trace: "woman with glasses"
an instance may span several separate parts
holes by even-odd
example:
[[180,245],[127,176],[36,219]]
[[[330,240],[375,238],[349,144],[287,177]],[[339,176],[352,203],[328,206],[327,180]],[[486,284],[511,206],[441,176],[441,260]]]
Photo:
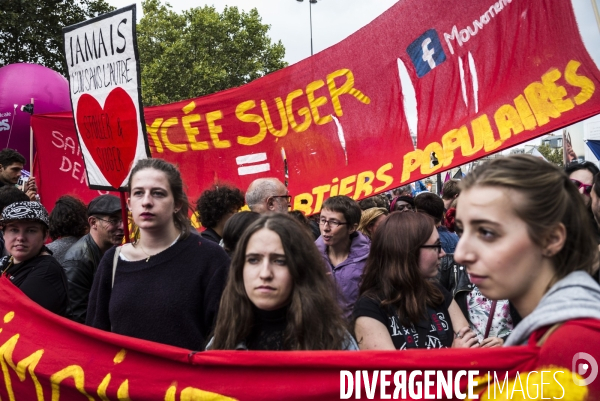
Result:
[[101,261],[92,287],[85,324],[107,331],[193,350],[202,350],[213,325],[217,312],[229,265],[229,258],[221,247],[212,241],[190,233],[190,223],[188,217],[189,203],[184,191],[180,173],[175,166],[161,159],[145,159],[137,162],[131,173],[128,184],[129,192],[128,206],[139,233],[136,241],[107,251]]
[[422,213],[391,213],[375,234],[371,246],[371,252],[368,259],[363,280],[360,287],[360,297],[355,306],[354,313],[355,323],[354,327],[355,335],[361,350],[401,350],[417,348],[426,349],[448,347],[478,347],[478,342],[474,333],[470,331],[467,321],[451,295],[433,279],[437,276],[441,256],[445,255],[442,249],[438,234],[432,218]]
[[[600,287],[589,274],[598,256],[597,244],[591,233],[586,209],[577,188],[569,177],[553,165],[530,155],[516,155],[495,159],[478,167],[460,182],[462,190],[457,204],[456,227],[461,237],[454,255],[456,261],[466,266],[471,280],[486,298],[494,300],[508,299],[522,318],[504,345],[518,345],[541,346],[538,358],[538,366],[560,366],[572,384],[570,369],[576,365],[578,352],[599,356],[600,310]],[[587,399],[600,399],[600,379],[587,389],[592,390]],[[580,381],[576,376],[586,372],[573,372],[573,377]]]
[[370,245],[370,240],[357,230],[361,217],[361,210],[357,202],[346,196],[336,196],[327,199],[323,204],[320,216],[319,224],[321,235],[315,242],[321,254],[326,266],[337,286],[337,298],[345,317],[349,319],[358,296],[359,285],[369,251]]

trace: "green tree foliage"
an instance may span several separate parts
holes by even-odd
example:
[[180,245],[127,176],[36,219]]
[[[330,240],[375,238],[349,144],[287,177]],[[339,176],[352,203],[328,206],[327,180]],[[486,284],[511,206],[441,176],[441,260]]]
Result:
[[563,147],[552,149],[549,145],[545,144],[546,145],[541,145],[537,148],[540,153],[550,162],[555,164],[561,167],[563,166]]
[[240,12],[237,7],[226,7],[222,13],[218,13],[214,7],[207,6],[194,8],[179,14],[171,10],[170,4],[163,5],[159,0],[147,0],[142,3],[144,15],[137,27],[138,44],[141,68],[143,101],[145,105],[157,105],[205,95],[244,84],[286,66],[283,60],[285,50],[281,42],[273,43],[267,35],[269,26],[261,23],[261,19],[256,9],[247,12]]
[[0,66],[19,62],[38,63],[66,75],[66,63],[64,55],[62,28],[88,19],[115,9],[103,0],[0,0]]

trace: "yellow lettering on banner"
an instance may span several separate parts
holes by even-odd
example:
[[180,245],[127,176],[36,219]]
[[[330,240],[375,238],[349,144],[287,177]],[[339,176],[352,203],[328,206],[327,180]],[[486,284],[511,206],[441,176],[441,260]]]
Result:
[[[341,69],[327,75],[327,83],[333,107],[335,112],[338,117],[343,116],[343,112],[339,98],[342,94],[349,94],[353,96],[363,104],[370,104],[370,98],[354,87],[354,82],[355,82],[353,73],[348,69]],[[339,87],[336,86],[335,79],[339,77],[346,77],[346,81]]]
[[198,389],[196,388],[188,387],[181,390],[180,401],[237,401],[233,398],[227,397],[219,394]]
[[504,139],[500,140],[496,139],[487,115],[484,114],[471,122],[472,129],[474,138],[480,137],[483,138],[483,144],[485,152],[490,152],[496,149],[502,145]]
[[316,202],[314,208],[314,213],[318,213],[321,211],[322,205],[324,198],[324,194],[329,191],[330,191],[331,187],[331,185],[324,185],[313,188],[312,193],[314,195],[316,195]]
[[[16,401],[8,368],[9,367],[16,373],[20,381],[23,382],[26,377],[26,371],[30,376],[34,384],[37,400],[42,401],[44,400],[43,389],[35,373],[35,369],[41,358],[45,350],[40,350],[36,351],[32,354],[15,364],[13,360],[13,353],[19,338],[20,334],[15,334],[0,347],[0,363],[9,400],[10,401]],[[5,315],[4,321],[7,320]]]
[[538,124],[540,127],[548,123],[551,118],[556,118],[560,117],[560,113],[550,100],[548,91],[542,83],[538,82],[534,82],[527,86],[524,91],[525,96],[534,114]]
[[532,111],[523,95],[519,95],[514,99],[514,103],[517,111],[521,120],[522,124],[526,130],[533,130],[537,127],[537,123]]
[[408,181],[412,172],[416,170],[420,165],[423,158],[423,151],[419,149],[416,149],[413,151],[405,154],[403,160],[403,166],[401,179],[401,183]]
[[332,179],[332,183],[336,185],[332,185],[330,191],[330,197],[337,196],[338,196],[339,192],[339,186],[337,183],[339,182],[339,178],[335,177],[337,178]]
[[150,136],[154,143],[156,149],[158,153],[162,153],[164,151],[163,148],[161,141],[159,139],[158,135],[158,131],[163,121],[162,117],[157,119],[155,119],[151,126],[146,125],[147,131],[150,135]]
[[385,173],[393,168],[393,164],[391,163],[387,163],[379,168],[376,173],[376,178],[384,183],[383,185],[375,189],[376,193],[383,190],[390,186],[393,182],[393,177],[390,176],[386,174]]
[[[468,130],[465,125],[457,129],[453,129],[442,136],[442,145],[444,149],[443,166],[446,167],[450,165],[453,159],[455,150],[460,147],[463,156],[467,156],[475,153],[480,149],[475,149],[475,147],[471,145],[471,141]],[[443,159],[438,158],[441,164]],[[483,146],[481,142],[480,148]]]
[[188,149],[186,144],[175,144],[171,143],[168,137],[168,128],[177,125],[178,119],[174,117],[168,119],[161,125],[160,132],[162,140],[167,148],[171,151],[177,153],[184,152]]
[[65,379],[69,378],[73,378],[76,389],[83,395],[87,397],[89,401],[94,401],[94,398],[88,394],[85,390],[85,377],[83,369],[77,365],[71,365],[55,373],[50,376],[51,388],[51,401],[58,401],[60,397],[60,385]]
[[222,119],[223,117],[222,111],[218,110],[206,114],[206,117],[209,133],[213,143],[214,147],[218,149],[231,147],[231,142],[228,140],[221,140],[218,135],[223,132],[222,127],[215,124],[216,121]]
[[126,381],[122,382],[117,391],[117,397],[119,401],[132,401],[129,396],[128,380],[124,380]]
[[372,195],[373,191],[372,183],[376,175],[371,171],[366,171],[359,174],[358,175],[356,183],[356,189],[353,198],[355,200],[359,199],[364,192],[365,197]]
[[498,109],[494,115],[494,119],[499,132],[500,138],[504,140],[509,139],[512,135],[516,135],[523,132],[524,128],[519,115],[516,109],[510,105],[506,104],[508,105],[503,105]]
[[110,400],[107,396],[106,392],[111,379],[111,375],[109,372],[104,378],[101,382],[99,386],[98,385],[97,393],[101,400],[102,401],[110,401]]
[[593,94],[595,90],[595,86],[593,82],[585,76],[581,75],[577,75],[577,70],[581,64],[580,62],[574,60],[570,60],[565,69],[565,79],[570,85],[581,88],[580,93],[574,97],[575,104],[580,105],[584,103],[590,99]]
[[281,98],[277,97],[275,100],[279,114],[280,119],[281,123],[281,129],[279,130],[275,129],[268,108],[267,104],[263,99],[261,102],[261,106],[266,124],[269,131],[273,136],[278,137],[282,137],[286,135],[288,131],[288,121],[286,115],[286,111],[285,106]]
[[560,79],[562,75],[558,69],[555,68],[542,75],[542,82],[546,89],[548,93],[550,101],[559,112],[565,112],[570,110],[575,107],[573,103],[570,99],[564,99],[567,95],[566,89],[562,86],[558,86],[555,82]]
[[340,183],[339,194],[340,195],[347,195],[353,192],[354,189],[353,184],[355,183],[356,179],[356,175],[352,175],[350,176],[342,179]]
[[[421,163],[420,170],[422,174],[428,175],[441,168],[444,157],[444,151],[442,147],[439,143],[434,141],[427,145],[423,151],[422,159]],[[431,162],[431,156],[434,152],[438,160],[438,165],[433,166]]]
[[15,315],[15,312],[13,311],[9,311],[11,312],[6,313],[4,317],[3,316],[3,320],[5,324],[11,322]]
[[121,349],[115,356],[113,360],[114,364],[117,364],[122,363],[125,358],[127,353],[126,349]]
[[195,136],[199,135],[199,131],[198,127],[192,127],[191,124],[193,123],[200,122],[202,119],[200,114],[195,114],[187,115],[195,109],[195,102],[193,101],[188,104],[189,105],[184,106],[182,110],[186,115],[181,119],[184,130],[187,136],[188,140],[190,144],[191,150],[209,150],[209,145],[207,141],[197,141]]
[[293,91],[287,95],[286,100],[286,110],[289,122],[293,130],[298,133],[306,131],[311,124],[312,120],[311,121],[310,111],[307,107],[303,107],[298,110],[298,116],[305,116],[304,121],[300,124],[297,123],[294,116],[293,105],[293,100],[301,96],[304,92],[300,89]]
[[317,125],[322,125],[328,123],[332,121],[331,114],[324,117],[320,117],[318,107],[327,104],[327,98],[323,96],[315,98],[314,96],[314,92],[325,85],[324,80],[318,80],[309,84],[306,89],[306,93],[310,108],[312,112],[313,119]]
[[177,391],[176,386],[177,385],[173,384],[167,390],[165,394],[164,401],[176,401],[176,393]]
[[312,214],[312,210],[311,206],[313,202],[313,196],[308,193],[304,193],[294,196],[294,203],[293,210],[299,210],[308,215]]
[[241,103],[237,105],[235,113],[238,119],[243,122],[250,122],[255,123],[259,126],[259,130],[257,134],[252,137],[248,137],[240,136],[237,137],[237,142],[242,145],[249,146],[255,145],[261,142],[265,137],[267,132],[267,128],[264,119],[260,115],[254,114],[245,114],[245,112],[252,109],[257,106],[255,100],[250,100]]

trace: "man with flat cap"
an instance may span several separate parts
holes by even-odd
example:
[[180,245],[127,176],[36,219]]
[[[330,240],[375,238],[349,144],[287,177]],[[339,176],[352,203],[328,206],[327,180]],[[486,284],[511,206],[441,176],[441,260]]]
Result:
[[90,232],[78,240],[65,254],[63,265],[68,282],[69,308],[69,315],[73,321],[85,323],[89,295],[97,268],[104,253],[112,247],[122,243],[124,232],[120,201],[118,197],[111,195],[101,195],[90,202],[88,206],[88,222],[90,226]]

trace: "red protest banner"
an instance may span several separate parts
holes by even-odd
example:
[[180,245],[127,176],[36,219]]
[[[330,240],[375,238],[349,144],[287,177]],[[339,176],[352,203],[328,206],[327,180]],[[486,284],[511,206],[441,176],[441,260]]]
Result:
[[[245,189],[256,178],[274,176],[288,181],[294,208],[309,214],[319,212],[325,198],[340,194],[360,199],[477,159],[600,113],[600,73],[582,45],[570,2],[553,0],[533,1],[502,0],[488,3],[447,1],[433,4],[414,1],[399,2],[367,26],[336,45],[312,57],[243,86],[204,97],[144,109],[151,154],[180,165],[191,200],[218,179]],[[417,140],[417,149],[413,147],[411,131]]]
[[[597,399],[600,394],[600,379],[587,386],[575,385],[574,378],[581,381],[581,376],[573,376],[570,363],[574,353],[568,355],[568,366],[559,362],[557,357],[547,359],[542,367],[538,364],[543,355],[561,353],[563,349],[546,351],[535,346],[466,350],[448,349],[382,352],[378,351],[299,351],[277,352],[229,351],[195,352],[105,332],[79,324],[53,314],[30,300],[4,276],[0,281],[0,366],[2,373],[0,396],[2,400],[163,400],[167,401],[218,400],[299,400],[372,399],[398,398],[419,400],[425,398],[425,394],[435,395],[437,399],[463,399],[470,393],[488,392],[479,399],[534,399],[541,397],[578,401]],[[600,326],[599,321],[589,321],[573,328],[589,336],[585,344],[567,346],[600,358],[597,348]],[[441,380],[449,383],[445,389],[438,384]]]
[[31,120],[37,152],[34,167],[34,174],[37,178],[40,200],[48,210],[52,210],[57,199],[63,195],[72,195],[87,203],[99,195],[108,192],[89,189],[82,156],[74,126],[71,113],[56,114],[36,115]]

